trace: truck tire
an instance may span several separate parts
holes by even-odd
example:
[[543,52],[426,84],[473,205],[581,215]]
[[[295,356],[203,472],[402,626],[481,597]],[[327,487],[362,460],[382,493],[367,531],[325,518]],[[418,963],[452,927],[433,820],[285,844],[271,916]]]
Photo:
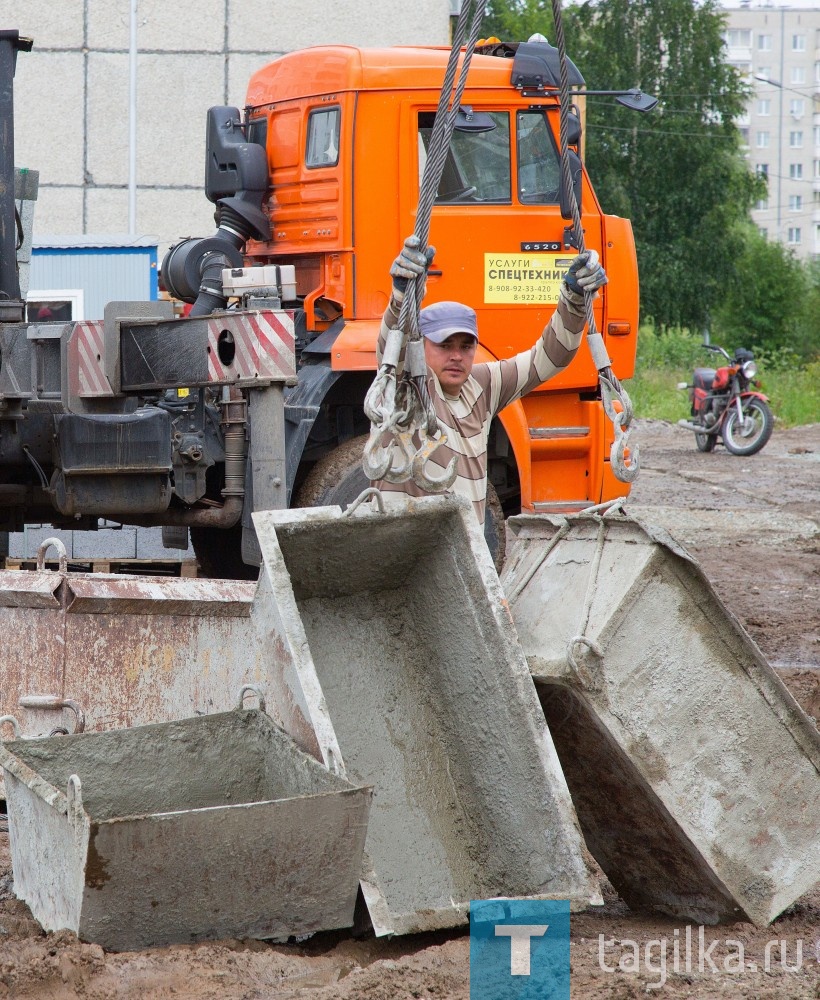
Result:
[[[294,496],[292,507],[304,507],[338,505],[344,509],[356,499],[370,484],[361,466],[362,453],[369,435],[361,435],[345,442],[317,462]],[[498,572],[500,572],[506,555],[506,526],[502,507],[493,485],[488,482],[484,530],[485,539]]]

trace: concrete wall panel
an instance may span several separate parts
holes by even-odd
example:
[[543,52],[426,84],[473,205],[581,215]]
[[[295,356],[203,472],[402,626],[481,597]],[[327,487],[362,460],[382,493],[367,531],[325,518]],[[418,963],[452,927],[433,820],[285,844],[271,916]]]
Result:
[[148,55],[140,57],[137,136],[138,146],[138,183],[150,186],[202,185],[204,181],[206,114],[208,108],[223,101],[224,60],[222,55],[181,55],[172,56]]
[[4,11],[5,27],[18,29],[21,35],[32,38],[34,42],[34,51],[52,48],[82,48],[84,33],[84,0],[60,0],[59,4],[51,0],[26,0],[22,3],[3,4],[5,8],[12,7],[14,12]]
[[126,186],[118,188],[93,188],[88,190],[86,194],[86,207],[85,211],[86,231],[90,233],[102,233],[106,232],[125,233],[128,229],[128,191]]
[[19,53],[14,83],[15,109],[15,160],[18,166],[40,170],[40,184],[81,184],[83,180],[84,132],[84,59],[80,52]]
[[[128,181],[129,125],[129,70],[127,53],[97,53],[89,54],[88,65],[88,98],[87,183],[92,184],[111,184],[126,185]],[[127,230],[127,225],[118,227],[118,232]]]
[[347,0],[343,12],[336,8],[336,16],[332,16],[324,0],[304,0],[300,3],[273,2],[270,6],[270,16],[264,16],[264,7],[239,0],[230,0],[228,32],[228,45],[232,51],[278,52],[306,47],[311,45],[340,43],[367,46],[380,46],[398,44],[441,44],[449,41],[449,4],[444,0],[420,0],[412,5],[393,0],[375,5],[369,0]]
[[42,174],[38,198],[35,209],[34,220],[35,233],[45,235],[64,235],[81,233],[83,229],[83,192],[81,187],[43,186]]
[[[205,197],[202,187],[189,189],[146,189],[140,191],[138,199],[138,230],[145,231],[150,220],[162,220],[161,239],[158,249],[158,259],[160,263],[170,244],[188,236],[209,236],[215,231],[215,225],[213,217],[214,207]],[[143,224],[142,219],[148,220]]]

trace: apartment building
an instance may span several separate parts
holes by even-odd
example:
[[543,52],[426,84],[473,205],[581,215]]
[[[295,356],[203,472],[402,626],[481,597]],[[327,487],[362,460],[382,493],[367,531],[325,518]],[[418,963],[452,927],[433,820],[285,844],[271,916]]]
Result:
[[768,178],[768,195],[753,208],[752,219],[766,237],[784,243],[804,260],[820,256],[820,4],[795,1],[784,6],[747,0],[736,6],[727,6],[727,59],[745,73],[753,90],[746,115],[739,123],[752,169]]

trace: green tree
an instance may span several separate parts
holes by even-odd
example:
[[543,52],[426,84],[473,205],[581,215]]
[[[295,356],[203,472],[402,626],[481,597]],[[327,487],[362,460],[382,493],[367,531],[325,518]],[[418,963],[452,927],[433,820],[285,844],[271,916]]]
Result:
[[[719,306],[728,284],[734,280],[734,263],[743,251],[748,212],[755,199],[763,196],[765,182],[751,174],[740,152],[740,137],[734,120],[743,112],[747,93],[741,76],[724,59],[722,35],[725,19],[715,0],[598,0],[563,9],[568,53],[584,75],[590,89],[628,89],[637,86],[661,100],[656,110],[640,116],[607,98],[587,98],[586,163],[604,211],[631,218],[635,234],[641,279],[642,314],[660,328],[685,326],[700,330]],[[554,41],[551,0],[489,0],[483,33],[519,40],[538,30]]]
[[762,196],[762,181],[752,176],[740,152],[740,136],[734,121],[744,110],[747,92],[740,74],[725,61],[722,37],[725,18],[713,0],[604,0],[575,7],[567,15],[567,42],[592,89],[616,89],[637,86],[661,99],[657,109],[640,117],[603,99],[588,99],[586,160],[604,209],[626,215],[632,220],[638,249],[643,314],[661,328],[673,326],[703,327],[720,303],[734,275],[734,264],[743,248],[747,216],[755,198]]
[[714,317],[713,329],[716,339],[732,347],[747,347],[775,352],[785,350],[807,360],[820,353],[820,332],[817,325],[818,287],[818,265],[802,265],[792,252],[779,243],[769,242],[750,226],[745,236],[745,246],[735,263],[733,279]]
[[485,17],[482,26],[484,37],[495,36],[504,41],[518,41],[525,40],[535,33],[545,34],[554,43],[553,18],[551,0],[488,0]]

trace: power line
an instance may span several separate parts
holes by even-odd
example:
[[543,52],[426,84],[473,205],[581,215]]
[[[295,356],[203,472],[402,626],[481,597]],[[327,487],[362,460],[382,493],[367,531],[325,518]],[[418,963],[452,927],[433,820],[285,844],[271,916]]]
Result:
[[723,135],[705,131],[701,132],[679,132],[662,129],[646,129],[599,125],[592,123],[587,123],[586,129],[614,132],[622,132],[630,134],[640,134],[675,137],[690,137],[716,139],[727,141],[737,141],[738,135]]

